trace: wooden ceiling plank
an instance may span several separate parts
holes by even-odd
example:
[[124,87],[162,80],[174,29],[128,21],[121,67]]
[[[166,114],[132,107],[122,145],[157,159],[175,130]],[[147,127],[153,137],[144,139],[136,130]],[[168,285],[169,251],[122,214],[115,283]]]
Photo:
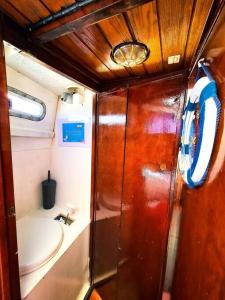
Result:
[[56,12],[67,6],[71,5],[72,4],[77,1],[71,0],[56,0],[58,1],[52,0],[42,0],[43,4],[44,2],[45,4],[52,12]]
[[155,1],[143,5],[129,11],[127,14],[136,37],[138,41],[143,43],[147,45],[150,50],[150,55],[148,59],[144,63],[145,68],[146,68],[148,73],[158,72],[162,72],[162,61],[160,41],[159,28],[157,20],[157,9]]
[[74,33],[73,33],[69,35],[74,44],[79,45],[80,51],[81,49],[81,54],[79,55],[83,56],[85,53],[85,60],[86,62],[90,60],[92,65],[92,62],[93,60],[96,66],[96,70],[98,74],[101,73],[101,74],[104,78],[111,79],[116,77],[114,73],[109,69],[107,65],[105,65],[101,58],[99,58],[91,48],[86,46],[86,45],[79,36]]
[[14,22],[7,16],[2,13],[3,31],[3,36],[4,40],[10,43],[18,48],[31,54],[54,70],[71,79],[71,80],[75,80],[88,87],[97,91],[99,90],[100,80],[94,76],[90,75],[83,65],[76,63],[71,61],[65,53],[59,53],[56,48],[51,49],[39,45],[33,40],[27,39],[26,33],[23,28]]
[[30,1],[24,0],[17,1],[11,0],[6,0],[10,3],[19,11],[27,17],[30,21],[34,23],[45,17],[49,16],[49,12],[46,8],[40,1],[34,0],[28,0]]
[[81,63],[80,61],[72,59],[71,58],[68,54],[58,48],[55,47],[51,45],[46,46],[45,44],[44,46],[40,46],[47,52],[48,52],[54,57],[61,58],[59,59],[66,63],[64,64],[72,66],[70,67],[77,70],[84,76],[86,76],[91,79],[95,82],[99,82],[100,79],[98,75],[93,72],[93,70],[89,70],[86,66],[84,67]]
[[55,46],[55,47],[60,49],[66,53],[70,56],[72,60],[76,60],[87,67],[87,68],[93,72],[98,76],[103,79],[110,79],[115,77],[105,65],[100,61],[98,59],[93,53],[93,52],[88,49],[76,35],[72,33],[66,36],[61,37],[54,41],[49,43]]
[[[136,41],[139,39],[136,36],[127,14],[127,12],[123,13],[122,15],[125,22],[131,37],[131,40]],[[147,74],[147,71],[143,63],[138,65],[137,65],[131,68],[133,72],[134,75],[139,75],[143,76]]]
[[116,16],[115,16],[102,21],[98,23],[98,25],[107,37],[112,47],[115,47],[118,43],[130,41],[132,39],[128,29],[124,20],[123,16],[121,14]]
[[1,10],[6,14],[7,14],[16,22],[23,27],[27,26],[30,22],[30,20],[22,13],[15,8],[10,2],[4,1],[0,1],[0,10]]
[[189,65],[193,56],[196,52],[197,49],[208,18],[211,9],[213,4],[214,0],[198,0],[195,5],[195,9],[193,15],[188,38],[185,55],[185,66]]
[[[131,41],[135,39],[136,38],[132,37],[128,27],[124,18],[122,14],[121,14],[119,15],[118,15],[102,21],[97,24],[101,29],[101,30],[107,38],[109,41],[112,47],[114,47],[119,44],[125,42]],[[141,75],[145,74],[145,70],[143,66],[144,65],[138,65],[138,66],[130,68],[132,74],[137,75]]]
[[[191,22],[192,10],[194,4],[194,0],[182,0],[184,1],[176,0],[166,0],[168,1],[161,0],[157,0],[158,9],[159,13],[159,18],[161,35],[162,47],[163,59],[164,69],[167,71],[174,71],[180,69],[184,63],[184,59],[185,49],[187,41],[190,23]],[[179,55],[181,56],[179,63],[168,65],[168,56]]]
[[[76,0],[65,0],[61,1],[64,3],[64,6],[67,6],[72,4],[78,1]],[[52,0],[54,1],[56,0]]]
[[111,60],[110,54],[112,49],[99,30],[97,26],[93,25],[94,26],[89,26],[88,28],[81,30],[80,29],[77,33],[79,37],[84,43],[87,47],[89,47],[102,62],[117,76],[120,77],[124,77],[129,75],[129,72],[122,66],[118,65]]
[[34,36],[39,38],[39,40],[43,42],[47,42],[55,39],[61,36],[75,31],[81,28],[85,28],[98,22],[102,20],[124,12],[135,7],[144,3],[149,2],[153,0],[102,0],[90,4],[75,12],[60,19],[50,23],[34,31],[33,34]]
[[52,14],[53,13],[51,9],[47,6],[43,0],[39,0],[39,1],[45,8],[49,13],[50,14]]

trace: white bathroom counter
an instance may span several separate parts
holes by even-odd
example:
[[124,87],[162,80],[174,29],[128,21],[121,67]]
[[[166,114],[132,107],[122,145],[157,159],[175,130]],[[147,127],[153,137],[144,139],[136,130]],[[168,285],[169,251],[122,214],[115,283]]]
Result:
[[[77,213],[74,218],[75,220],[70,226],[60,223],[63,229],[64,235],[62,244],[55,256],[49,261],[41,267],[33,272],[26,275],[20,277],[21,295],[21,299],[24,299],[40,281],[47,273],[59,259],[67,250],[78,237],[85,229],[90,223],[90,218],[85,218]],[[30,216],[34,217],[47,218],[54,219],[57,215],[62,214],[66,214],[65,210],[56,206],[52,209],[48,210],[40,209],[31,215]]]

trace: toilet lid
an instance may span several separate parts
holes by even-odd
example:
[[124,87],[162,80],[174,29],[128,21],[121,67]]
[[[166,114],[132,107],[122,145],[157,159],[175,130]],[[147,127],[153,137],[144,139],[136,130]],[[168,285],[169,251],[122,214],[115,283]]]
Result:
[[17,231],[18,249],[19,265],[20,275],[24,275],[34,271],[39,268],[44,264],[48,262],[56,253],[60,247],[63,239],[63,230],[60,224],[56,221],[51,219],[43,218],[37,218],[26,216],[17,221]]

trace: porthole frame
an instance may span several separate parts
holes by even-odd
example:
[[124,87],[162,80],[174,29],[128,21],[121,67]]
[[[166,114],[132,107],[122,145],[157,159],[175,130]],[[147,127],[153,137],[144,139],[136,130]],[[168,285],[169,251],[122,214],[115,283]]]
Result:
[[9,115],[11,116],[29,120],[34,121],[41,121],[45,118],[46,114],[46,107],[45,103],[41,100],[24,92],[17,89],[13,87],[9,86],[8,87],[8,91],[15,94],[23,97],[40,104],[41,105],[43,109],[43,113],[39,116],[38,117],[31,114],[19,112],[17,112],[10,110],[10,99],[8,96],[9,106]]

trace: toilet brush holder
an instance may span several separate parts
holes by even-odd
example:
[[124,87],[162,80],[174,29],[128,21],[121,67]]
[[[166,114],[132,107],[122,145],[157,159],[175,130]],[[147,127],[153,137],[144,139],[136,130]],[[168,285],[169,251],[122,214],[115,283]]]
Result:
[[56,185],[56,181],[52,179],[51,180],[50,171],[48,171],[48,179],[42,182],[42,189],[43,207],[45,209],[50,209],[54,207],[55,203]]

